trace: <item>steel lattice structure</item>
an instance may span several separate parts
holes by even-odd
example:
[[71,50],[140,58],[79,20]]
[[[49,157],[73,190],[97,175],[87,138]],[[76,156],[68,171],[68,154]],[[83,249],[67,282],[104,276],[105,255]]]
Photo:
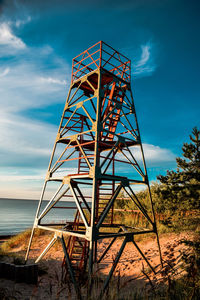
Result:
[[[112,245],[117,238],[124,239],[103,287],[105,290],[127,242],[133,243],[147,263],[153,269],[134,239],[135,235],[155,233],[160,251],[157,229],[146,167],[131,87],[131,61],[108,45],[101,41],[85,51],[73,59],[71,83],[54,146],[40,199],[26,256],[27,261],[35,228],[40,228],[56,232],[53,238],[35,262],[40,260],[55,243],[59,239],[62,244],[65,256],[65,260],[77,292],[79,291],[76,279],[76,270],[87,270],[91,275],[94,263],[102,261]],[[116,216],[115,203],[119,201],[123,190],[123,194],[130,199],[146,220],[148,225],[144,228],[129,227],[122,224]],[[66,200],[74,201],[76,212],[73,223],[66,219],[66,224],[53,222],[45,223],[45,219],[51,211],[56,209],[69,210]],[[135,189],[140,184],[146,186],[148,190],[152,210],[150,215],[144,205],[137,197]],[[103,255],[99,256],[98,248],[98,240],[113,238]],[[45,208],[41,209],[46,192],[55,188],[55,191]],[[68,173],[73,168],[72,174]]]

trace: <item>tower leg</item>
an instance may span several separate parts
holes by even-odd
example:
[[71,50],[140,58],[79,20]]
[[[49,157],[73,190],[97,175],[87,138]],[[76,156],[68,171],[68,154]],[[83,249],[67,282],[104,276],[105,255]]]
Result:
[[30,249],[32,242],[33,237],[35,229],[35,227],[33,227],[31,233],[31,235],[29,241],[28,247],[26,253],[25,260],[25,264],[27,262],[29,255]]
[[154,228],[156,236],[158,248],[159,252],[160,260],[160,262],[163,269],[163,263],[161,249],[159,239],[157,228],[155,213],[153,204],[151,192],[149,184],[148,185],[148,189],[150,198],[152,211],[153,215],[154,224]]
[[36,213],[35,219],[31,234],[29,241],[28,247],[26,252],[25,261],[26,262],[27,262],[29,255],[30,249],[32,242],[33,237],[35,229],[35,221],[37,220],[40,209],[44,194],[47,183],[45,180],[43,187],[40,199]]
[[93,269],[93,264],[94,256],[93,258],[94,254],[94,247],[93,243],[94,245],[93,241],[90,241],[89,250],[89,262],[88,269],[90,278],[91,277]]
[[163,269],[163,262],[161,250],[159,238],[157,230],[157,226],[156,228],[156,236],[158,247],[160,259],[161,265]]
[[69,271],[72,281],[74,285],[75,290],[77,295],[77,299],[80,300],[82,299],[79,287],[76,280],[73,269],[69,256],[67,250],[65,242],[63,236],[62,236],[60,240],[61,240],[62,245],[64,253],[65,253],[65,257]]

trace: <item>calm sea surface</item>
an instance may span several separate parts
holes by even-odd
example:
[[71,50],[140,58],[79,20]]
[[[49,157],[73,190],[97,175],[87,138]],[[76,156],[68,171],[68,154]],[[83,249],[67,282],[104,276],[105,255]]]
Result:
[[[0,235],[13,235],[18,233],[28,228],[32,227],[35,216],[36,210],[38,205],[38,201],[32,200],[5,199],[0,199]],[[55,222],[64,221],[62,222],[68,221],[72,221],[74,216],[75,210],[73,209],[52,209],[45,217],[43,222]],[[59,206],[66,206],[73,207],[75,203],[69,202],[59,202]],[[48,202],[44,200],[42,208],[46,206]]]

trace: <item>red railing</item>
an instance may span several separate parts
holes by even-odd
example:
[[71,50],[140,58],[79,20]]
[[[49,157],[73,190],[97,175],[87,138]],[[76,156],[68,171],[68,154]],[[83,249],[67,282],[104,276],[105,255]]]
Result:
[[105,43],[100,41],[77,56],[73,58],[72,65],[72,82],[89,73],[101,67],[105,69],[126,81],[126,82],[130,82],[131,76],[131,61],[126,57]]

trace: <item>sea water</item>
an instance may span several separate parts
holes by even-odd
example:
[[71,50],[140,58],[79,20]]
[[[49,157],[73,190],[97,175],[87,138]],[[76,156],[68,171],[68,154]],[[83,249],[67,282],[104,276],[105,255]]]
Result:
[[[0,199],[0,236],[5,235],[14,235],[32,227],[34,220],[38,204],[38,201],[34,200],[5,199]],[[61,222],[64,223],[68,221],[72,221],[74,219],[75,209],[73,209],[75,203],[69,202],[59,202],[59,205],[63,207],[71,207],[71,209],[66,209],[62,208],[52,209],[50,211],[43,220],[43,222],[48,223],[48,222],[55,223]],[[44,200],[41,209],[44,209],[48,202]]]

